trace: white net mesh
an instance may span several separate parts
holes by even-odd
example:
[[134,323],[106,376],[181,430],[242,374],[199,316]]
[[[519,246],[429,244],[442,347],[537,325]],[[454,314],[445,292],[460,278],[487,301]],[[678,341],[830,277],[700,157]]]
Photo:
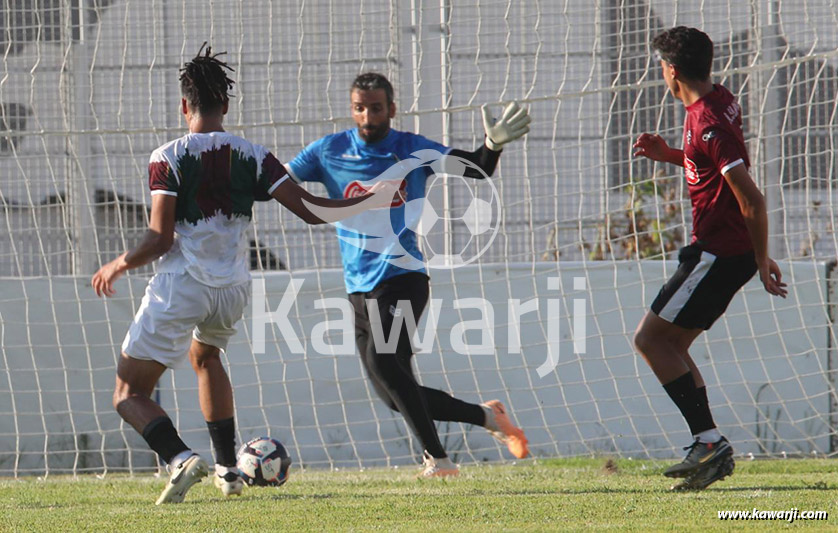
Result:
[[[149,203],[146,168],[150,151],[185,131],[178,111],[177,69],[208,40],[216,51],[226,50],[237,81],[226,128],[269,148],[284,162],[321,135],[350,127],[347,86],[360,71],[380,70],[394,83],[399,113],[393,125],[468,150],[483,140],[479,105],[516,99],[529,105],[534,121],[529,136],[504,150],[496,181],[504,211],[498,239],[477,264],[462,269],[432,273],[432,297],[442,301],[434,348],[416,357],[421,381],[469,401],[503,399],[526,430],[536,456],[607,453],[641,457],[670,456],[690,438],[679,415],[631,346],[632,331],[672,267],[672,253],[689,236],[690,212],[679,168],[630,159],[630,143],[642,131],[655,131],[678,143],[684,111],[667,95],[647,45],[656,33],[677,23],[702,27],[716,43],[715,76],[735,93],[742,105],[754,176],[767,197],[771,227],[771,250],[792,285],[788,300],[771,301],[754,281],[692,352],[707,379],[716,420],[741,454],[834,454],[838,448],[834,261],[838,247],[834,224],[838,199],[834,150],[838,88],[838,8],[829,0],[666,2],[662,1],[360,0],[269,1],[7,0],[0,4],[0,217],[0,462],[0,474],[152,469],[156,458],[112,410],[110,399],[118,350],[151,268],[119,282],[117,298],[97,302],[87,282],[99,264],[133,245],[145,230]],[[298,464],[333,467],[407,463],[418,455],[400,416],[386,410],[367,383],[357,357],[313,350],[315,324],[341,315],[315,307],[315,299],[344,297],[337,243],[331,227],[310,228],[274,204],[259,204],[252,237],[252,267],[265,284],[271,310],[278,306],[290,278],[306,280],[288,315],[304,350],[295,352],[272,323],[265,325],[266,352],[254,355],[250,311],[226,356],[236,393],[240,440],[268,433],[287,443]],[[165,374],[156,397],[197,450],[209,449],[190,369]],[[500,459],[504,454],[482,429],[443,423],[444,445],[460,460]],[[452,304],[467,297],[493,302],[494,335],[485,354],[474,330],[466,333],[472,354],[456,353],[449,332],[467,321],[488,319],[484,311]],[[520,316],[521,353],[510,353],[509,304],[536,299],[538,310]],[[552,332],[558,332],[559,367],[542,379],[535,370],[547,357]],[[469,236],[454,228],[447,245],[456,249]],[[580,334],[578,300],[584,303],[587,329]],[[561,289],[549,289],[549,277],[561,278]],[[468,200],[452,193],[452,210]],[[342,341],[338,330],[328,332],[329,343]],[[586,350],[573,350],[582,335]]]

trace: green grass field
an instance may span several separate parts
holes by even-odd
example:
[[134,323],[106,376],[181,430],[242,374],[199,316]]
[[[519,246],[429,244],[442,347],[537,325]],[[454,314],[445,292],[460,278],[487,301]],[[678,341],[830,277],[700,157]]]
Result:
[[[243,497],[225,500],[207,479],[193,488],[184,503],[158,507],[153,504],[164,482],[149,475],[136,476],[110,475],[101,480],[96,476],[7,479],[0,482],[0,531],[333,531],[337,530],[480,531],[516,530],[539,531],[596,529],[625,530],[714,530],[803,527],[818,530],[838,530],[838,463],[834,460],[808,460],[738,461],[735,475],[699,493],[670,493],[671,481],[660,475],[668,462],[617,460],[615,472],[604,469],[605,459],[528,460],[516,465],[463,466],[460,478],[449,480],[416,480],[414,468],[330,472],[324,471],[292,472],[289,483],[280,488],[246,488]],[[754,508],[766,511],[796,509],[829,512],[828,521],[723,521],[718,518],[718,510],[750,510]]]

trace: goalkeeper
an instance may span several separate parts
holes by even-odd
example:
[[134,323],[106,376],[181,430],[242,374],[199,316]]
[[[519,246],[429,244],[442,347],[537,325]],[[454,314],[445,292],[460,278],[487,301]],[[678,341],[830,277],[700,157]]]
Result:
[[[433,421],[456,421],[485,427],[497,438],[505,442],[513,455],[521,459],[529,454],[523,431],[512,424],[501,402],[494,400],[481,405],[461,401],[442,391],[420,386],[410,365],[413,351],[409,334],[403,320],[394,349],[379,348],[374,341],[373,326],[389,336],[394,317],[399,315],[398,302],[408,302],[417,322],[428,301],[429,282],[414,232],[404,228],[393,241],[393,249],[372,251],[339,240],[348,297],[354,309],[356,342],[364,368],[377,393],[389,408],[400,412],[424,448],[424,478],[458,475],[458,467],[446,456]],[[486,135],[485,142],[474,152],[452,149],[419,135],[392,129],[389,124],[396,112],[393,87],[383,74],[365,73],[355,79],[350,89],[351,113],[357,127],[321,138],[308,145],[287,166],[290,175],[299,182],[322,182],[332,199],[347,198],[365,190],[391,167],[420,150],[433,150],[472,162],[488,176],[495,170],[503,145],[521,137],[529,131],[530,118],[527,110],[514,103],[507,106],[499,120],[494,124],[487,109],[483,107],[483,118]],[[404,196],[390,207],[390,217],[379,218],[382,227],[368,230],[377,235],[393,234],[395,225],[404,221],[405,202],[425,197],[426,180],[433,171],[424,167],[409,171],[403,182]],[[418,267],[412,270],[394,265],[387,260],[404,250],[418,260]],[[464,176],[479,179],[485,176],[473,169]],[[371,300],[377,300],[377,312],[372,312],[367,303]]]

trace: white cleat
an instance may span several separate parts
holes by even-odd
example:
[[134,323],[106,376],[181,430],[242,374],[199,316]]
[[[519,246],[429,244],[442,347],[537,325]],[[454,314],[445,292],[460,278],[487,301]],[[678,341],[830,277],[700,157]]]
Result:
[[208,475],[209,468],[206,462],[197,454],[193,454],[185,460],[175,467],[166,486],[160,496],[156,501],[156,505],[167,503],[179,503],[183,501],[188,490],[195,484]]
[[244,484],[242,478],[234,472],[228,472],[225,474],[216,473],[214,477],[214,483],[217,488],[219,488],[224,496],[241,495],[242,493]]
[[447,457],[443,458],[434,458],[425,450],[423,459],[424,465],[424,469],[418,477],[421,478],[448,477],[454,477],[459,475],[459,467]]

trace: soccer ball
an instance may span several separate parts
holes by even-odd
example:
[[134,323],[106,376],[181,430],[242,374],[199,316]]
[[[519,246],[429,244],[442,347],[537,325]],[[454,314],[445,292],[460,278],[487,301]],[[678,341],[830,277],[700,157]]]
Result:
[[278,440],[268,437],[259,437],[249,441],[241,446],[237,454],[237,466],[245,483],[251,486],[280,486],[287,481],[291,459],[284,447]]

